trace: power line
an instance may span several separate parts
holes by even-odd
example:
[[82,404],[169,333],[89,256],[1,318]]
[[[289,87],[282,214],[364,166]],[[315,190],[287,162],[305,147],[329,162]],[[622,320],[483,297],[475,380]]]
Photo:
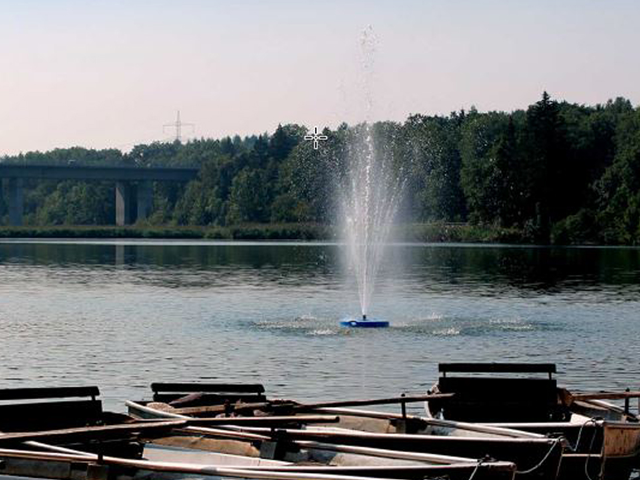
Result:
[[178,109],[177,114],[176,122],[163,125],[163,132],[165,132],[167,127],[171,127],[175,129],[176,134],[175,139],[177,142],[181,142],[182,136],[182,127],[191,127],[193,132],[195,129],[195,124],[191,123],[185,123],[181,121],[180,116],[180,112]]

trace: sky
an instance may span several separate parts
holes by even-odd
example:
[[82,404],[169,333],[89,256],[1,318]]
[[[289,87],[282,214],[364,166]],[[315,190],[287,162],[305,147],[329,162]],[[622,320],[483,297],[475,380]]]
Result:
[[[474,106],[482,111],[524,108],[538,100],[545,89],[555,98],[583,104],[601,103],[622,95],[637,105],[640,101],[640,1],[461,0],[297,1],[271,0],[0,0],[0,155],[75,146],[129,149],[136,144],[169,139],[173,130],[162,125],[173,122],[179,109],[183,120],[196,126],[184,129],[185,138],[256,134],[273,131],[280,122],[322,127],[368,120],[404,121],[409,114],[444,114]],[[369,27],[376,38],[365,56],[361,47],[362,32]],[[374,107],[366,109],[368,98]]]

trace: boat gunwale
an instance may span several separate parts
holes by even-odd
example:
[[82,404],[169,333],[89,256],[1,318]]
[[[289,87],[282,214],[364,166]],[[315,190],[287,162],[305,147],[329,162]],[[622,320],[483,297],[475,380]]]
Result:
[[[196,465],[188,463],[152,461],[106,456],[77,451],[77,453],[39,452],[23,450],[0,448],[0,459],[21,459],[46,462],[73,462],[87,464],[114,465],[136,468],[140,470],[191,474],[212,475],[243,478],[260,478],[266,480],[288,479],[321,480],[371,480],[371,477],[334,474],[329,472],[341,469],[353,469],[359,467],[311,466],[299,466],[293,465],[269,466],[218,467],[210,465]],[[362,467],[363,469],[383,471],[388,470],[431,470],[473,468],[488,468],[510,470],[515,471],[515,463],[503,461],[484,462],[479,460],[472,462],[443,465],[371,466]],[[326,469],[328,473],[305,473],[305,471],[316,471],[320,469]],[[378,478],[375,480],[395,480]]]

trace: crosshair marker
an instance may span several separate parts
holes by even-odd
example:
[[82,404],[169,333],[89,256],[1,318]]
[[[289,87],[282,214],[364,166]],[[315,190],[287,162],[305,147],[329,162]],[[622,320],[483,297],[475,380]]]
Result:
[[313,141],[313,147],[316,151],[319,147],[319,141],[324,141],[328,139],[328,137],[318,131],[317,125],[314,129],[313,133],[310,133],[304,136],[304,140],[311,141]]

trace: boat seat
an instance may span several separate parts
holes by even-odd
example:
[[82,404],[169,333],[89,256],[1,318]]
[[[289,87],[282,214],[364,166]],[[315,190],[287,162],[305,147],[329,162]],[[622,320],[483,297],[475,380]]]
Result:
[[0,389],[0,430],[8,432],[42,430],[79,427],[93,425],[101,421],[103,416],[102,403],[98,398],[99,390],[97,386],[83,387],[33,388]]
[[522,378],[451,377],[444,376],[439,379],[438,387],[439,393],[455,393],[452,398],[439,401],[434,407],[439,408],[445,419],[472,422],[536,422],[558,420],[564,419],[566,413],[564,408],[558,400],[556,379]]
[[239,384],[217,383],[152,383],[151,388],[153,392],[153,401],[165,403],[169,404],[181,399],[188,399],[188,402],[181,402],[181,406],[195,407],[199,406],[223,404],[226,402],[235,403],[254,403],[266,401],[265,390],[264,386],[260,384]]

